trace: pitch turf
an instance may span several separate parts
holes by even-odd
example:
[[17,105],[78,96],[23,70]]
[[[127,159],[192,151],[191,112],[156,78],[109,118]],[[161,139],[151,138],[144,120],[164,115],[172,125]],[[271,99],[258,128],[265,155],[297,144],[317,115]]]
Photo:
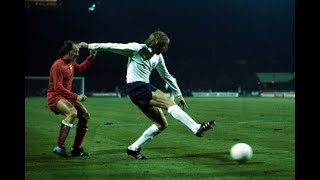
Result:
[[[75,179],[79,180],[90,179],[196,179],[241,179],[245,180],[252,179],[295,179],[295,100],[290,98],[185,98],[189,108],[185,111],[198,122],[207,121],[212,119],[216,120],[216,128],[205,133],[204,137],[198,138],[185,126],[173,118],[170,114],[165,113],[170,125],[164,132],[142,147],[142,152],[149,160],[139,161],[126,154],[126,147],[134,142],[151,123],[128,98],[100,98],[90,97],[84,102],[91,114],[89,129],[82,146],[92,155],[87,157],[75,157],[63,158],[51,153],[55,145],[60,124],[63,119],[62,115],[55,115],[46,107],[46,98],[25,98],[25,180]],[[240,164],[232,160],[229,155],[230,146],[238,142],[245,142],[253,147],[253,157],[247,164]],[[69,155],[75,132],[72,128],[66,143]]]

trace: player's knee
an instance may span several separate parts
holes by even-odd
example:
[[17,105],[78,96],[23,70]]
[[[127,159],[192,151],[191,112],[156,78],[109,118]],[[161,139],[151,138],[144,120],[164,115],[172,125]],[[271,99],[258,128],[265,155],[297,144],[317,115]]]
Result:
[[88,112],[84,112],[86,113],[81,114],[81,118],[86,119],[88,121],[90,118],[90,113]]
[[69,113],[66,114],[66,116],[67,118],[65,119],[69,119],[69,122],[72,123],[73,123],[74,120],[77,116],[77,111],[75,109],[71,109],[69,112]]
[[166,121],[165,123],[159,124],[158,129],[161,131],[165,130],[168,126],[168,124]]
[[172,106],[176,104],[174,101],[168,98],[166,102],[166,109],[167,109]]
[[76,112],[72,112],[69,116],[70,118],[75,119],[77,116],[77,112],[75,111]]

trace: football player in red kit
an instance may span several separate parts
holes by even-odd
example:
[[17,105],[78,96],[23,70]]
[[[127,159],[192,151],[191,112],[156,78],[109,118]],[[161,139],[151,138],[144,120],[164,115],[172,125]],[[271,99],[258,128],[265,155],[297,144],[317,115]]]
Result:
[[75,71],[80,73],[86,70],[90,67],[93,62],[97,53],[96,51],[90,51],[90,55],[82,63],[78,64],[76,60],[79,55],[79,48],[82,47],[73,41],[69,40],[65,41],[59,52],[59,58],[52,65],[50,71],[50,75],[49,84],[47,92],[47,102],[49,109],[56,114],[60,114],[65,116],[61,123],[57,143],[55,148],[54,146],[53,152],[58,155],[64,157],[68,156],[65,147],[65,142],[70,130],[73,126],[75,119],[78,118],[75,137],[73,145],[71,149],[71,156],[88,156],[89,154],[85,151],[81,145],[88,128],[89,113],[86,108],[81,102],[85,101],[87,97],[83,94],[78,94],[71,91],[74,74]]

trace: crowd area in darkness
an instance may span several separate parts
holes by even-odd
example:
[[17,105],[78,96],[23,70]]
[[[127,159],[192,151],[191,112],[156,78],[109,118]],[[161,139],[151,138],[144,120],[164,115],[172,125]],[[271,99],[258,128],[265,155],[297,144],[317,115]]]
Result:
[[[169,71],[176,76],[180,87],[186,97],[194,91],[209,91],[240,92],[243,96],[258,91],[294,90],[295,80],[284,83],[260,83],[254,73],[258,72],[295,72],[295,57],[294,50],[295,44],[294,1],[285,1],[270,0],[262,6],[260,1],[249,1],[245,3],[233,3],[220,1],[205,0],[194,5],[194,1],[185,0],[180,6],[173,1],[165,0],[161,3],[155,2],[144,2],[128,1],[125,7],[120,1],[113,1],[112,6],[102,0],[94,0],[97,2],[95,11],[88,12],[88,1],[68,0],[56,7],[25,7],[25,17],[24,37],[25,42],[24,57],[25,76],[48,76],[50,66],[57,57],[57,52],[62,42],[69,39],[77,41],[98,42],[126,42],[144,40],[148,33],[158,28],[171,36],[170,51],[163,54]],[[82,75],[77,75],[86,77],[85,87],[87,92],[113,92],[117,86],[122,95],[126,95],[125,72],[127,61],[122,57],[108,53],[100,52],[92,69]],[[150,80],[159,88],[164,90],[164,85],[159,76],[154,76]],[[46,94],[40,82],[40,90],[35,90],[36,94]],[[80,52],[79,60],[88,54]],[[27,84],[28,88],[33,89],[33,85]],[[154,13],[161,9],[162,13]],[[128,32],[128,27],[139,27],[132,28]],[[115,13],[118,18],[113,18]],[[123,10],[119,14],[119,9]],[[144,16],[147,11],[148,16]]]

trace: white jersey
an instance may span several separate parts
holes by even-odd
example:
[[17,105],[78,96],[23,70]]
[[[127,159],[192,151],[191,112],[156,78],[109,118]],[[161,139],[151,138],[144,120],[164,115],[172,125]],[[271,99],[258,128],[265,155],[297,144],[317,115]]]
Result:
[[159,74],[162,78],[168,85],[173,92],[177,96],[181,95],[181,92],[175,80],[168,71],[162,54],[157,55],[153,53],[151,49],[144,44],[141,44],[134,42],[125,44],[119,43],[90,43],[88,47],[89,50],[104,51],[108,51],[122,55],[127,56],[128,60],[126,82],[129,83],[140,81],[150,83],[150,76],[153,69],[156,68]]

